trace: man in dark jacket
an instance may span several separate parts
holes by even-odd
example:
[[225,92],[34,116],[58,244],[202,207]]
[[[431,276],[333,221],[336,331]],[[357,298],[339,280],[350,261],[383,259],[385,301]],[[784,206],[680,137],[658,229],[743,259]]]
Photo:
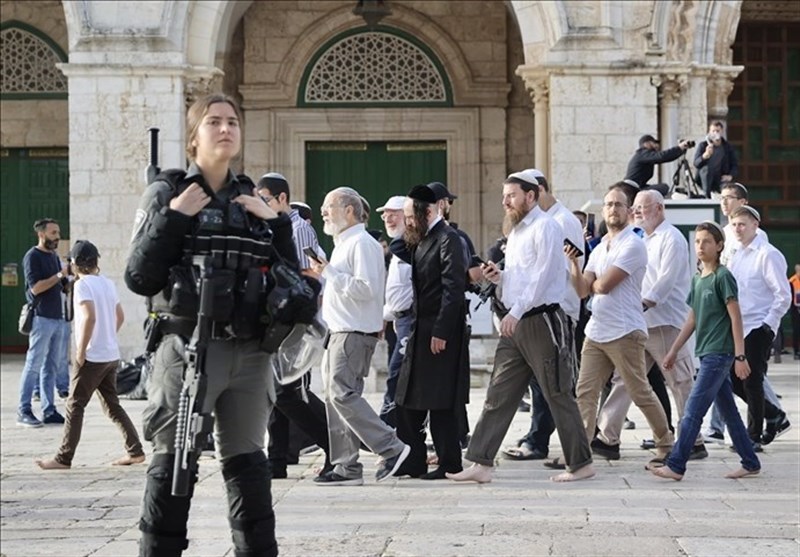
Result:
[[710,197],[711,192],[720,192],[720,183],[734,181],[738,174],[738,160],[734,149],[723,136],[724,124],[720,121],[715,121],[710,124],[708,133],[705,140],[699,143],[695,152],[694,165],[700,175],[706,196]]
[[[648,189],[647,182],[652,178],[655,165],[674,161],[680,157],[690,146],[688,140],[683,140],[679,142],[677,146],[664,150],[659,150],[660,146],[659,140],[650,135],[644,135],[639,140],[639,147],[629,162],[625,177],[637,183],[640,189]],[[662,194],[666,194],[667,188],[664,188]]]
[[[443,219],[436,207],[436,194],[427,186],[415,186],[410,192],[403,209],[406,223],[405,242],[393,242],[392,249],[402,259],[410,254],[415,318],[398,381],[396,395],[398,437],[411,446],[411,453],[398,474],[416,476],[426,479],[445,479],[445,473],[462,471],[458,418],[468,398],[469,384],[468,366],[464,360],[467,355],[465,288],[466,282],[466,264],[459,235]],[[424,421],[430,413],[430,427],[439,462],[437,470],[427,473]]]

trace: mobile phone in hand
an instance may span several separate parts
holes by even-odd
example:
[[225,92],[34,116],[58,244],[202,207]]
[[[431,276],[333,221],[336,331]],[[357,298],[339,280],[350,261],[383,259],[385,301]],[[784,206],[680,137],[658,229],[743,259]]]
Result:
[[577,251],[577,256],[579,257],[584,255],[583,251],[579,248],[567,238],[565,238],[564,241],[564,245],[574,249]]
[[322,263],[324,262],[316,252],[310,247],[305,247],[303,250],[304,254],[311,259],[318,263]]

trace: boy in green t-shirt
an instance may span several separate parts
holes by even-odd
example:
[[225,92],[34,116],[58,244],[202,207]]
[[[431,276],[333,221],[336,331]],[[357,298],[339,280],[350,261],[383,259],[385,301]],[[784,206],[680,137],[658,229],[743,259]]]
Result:
[[663,367],[668,371],[675,362],[676,354],[692,333],[696,333],[696,354],[700,359],[700,369],[689,397],[681,424],[681,433],[663,467],[650,469],[653,474],[662,478],[681,480],[686,470],[686,464],[704,417],[712,402],[717,405],[729,430],[735,448],[741,458],[741,468],[726,474],[726,478],[737,479],[758,474],[761,466],[734,401],[729,371],[733,362],[735,375],[743,380],[751,373],[744,352],[744,338],[741,314],[737,300],[738,290],[734,276],[718,261],[724,246],[724,231],[715,223],[707,221],[696,226],[695,246],[696,254],[702,265],[702,270],[694,276],[687,302],[690,306],[689,315],[679,335],[664,360]]

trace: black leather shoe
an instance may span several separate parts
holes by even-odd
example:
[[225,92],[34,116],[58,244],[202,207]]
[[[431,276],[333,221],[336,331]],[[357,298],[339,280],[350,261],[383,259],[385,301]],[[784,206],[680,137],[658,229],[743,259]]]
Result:
[[590,445],[593,453],[609,460],[620,460],[620,450],[619,445],[610,445],[603,442],[600,439],[596,438],[592,440]]
[[359,486],[363,485],[363,478],[360,477],[356,478],[346,478],[332,471],[326,474],[318,476],[313,480],[316,485],[325,486]]
[[696,445],[692,447],[688,460],[698,460],[707,458],[709,455],[706,448],[704,444]]
[[[429,480],[434,480],[447,479],[445,475],[446,472],[443,468],[439,467],[434,470],[425,474],[420,475],[418,479]],[[457,473],[463,471],[461,469],[451,471],[448,473]]]
[[54,412],[44,417],[43,424],[65,424],[65,418],[60,414],[56,410]]

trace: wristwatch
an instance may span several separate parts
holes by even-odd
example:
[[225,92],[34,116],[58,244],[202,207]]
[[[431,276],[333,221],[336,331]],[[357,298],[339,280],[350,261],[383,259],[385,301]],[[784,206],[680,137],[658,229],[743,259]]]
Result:
[[60,270],[56,275],[59,280],[63,279],[64,277],[64,275]]
[[734,359],[737,361],[741,362],[745,362],[747,359],[745,355],[743,354],[739,354],[741,355],[736,355]]

